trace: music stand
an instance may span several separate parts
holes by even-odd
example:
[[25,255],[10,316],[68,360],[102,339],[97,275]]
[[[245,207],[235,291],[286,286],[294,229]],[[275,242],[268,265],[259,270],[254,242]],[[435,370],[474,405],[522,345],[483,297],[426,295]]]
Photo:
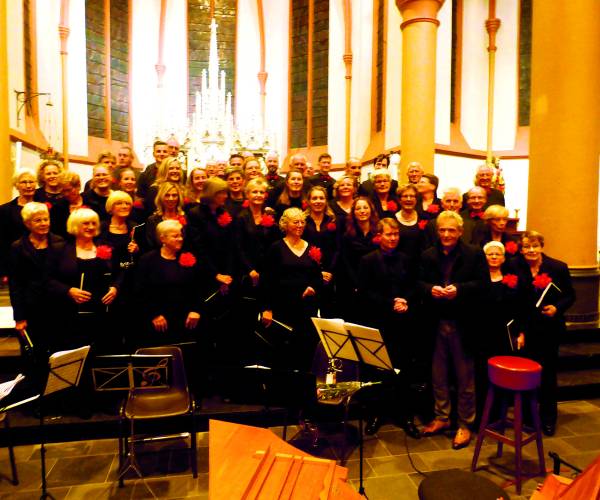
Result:
[[[97,366],[92,368],[92,373],[95,390],[100,392],[109,391],[127,391],[131,394],[135,390],[149,390],[169,387],[170,373],[170,366],[173,356],[169,354],[151,355],[133,354],[129,355],[106,355],[96,357],[96,363],[105,364],[105,366]],[[130,419],[130,428],[131,446],[127,446],[127,457],[125,462],[120,465],[118,480],[121,486],[125,475],[129,470],[133,470],[153,497],[157,498],[153,491],[143,477],[140,466],[135,453],[135,444],[133,440],[134,426],[133,419]],[[121,462],[123,452],[120,438],[119,443],[119,461]]]
[[44,417],[43,406],[44,398],[49,395],[71,387],[78,387],[84,364],[91,347],[88,345],[80,348],[67,351],[60,351],[50,355],[48,362],[49,371],[47,380],[44,389],[40,395],[39,415],[40,427],[40,445],[42,483],[41,490],[42,488],[41,500],[50,499],[55,499],[47,490],[46,475],[44,432]]
[[[359,369],[361,364],[373,366],[382,370],[398,372],[392,365],[385,343],[378,329],[351,323],[346,323],[340,320],[335,320],[319,318],[311,318],[321,340],[325,350],[330,360],[338,358],[358,362]],[[359,494],[364,495],[363,476],[363,419],[362,412],[359,413]]]

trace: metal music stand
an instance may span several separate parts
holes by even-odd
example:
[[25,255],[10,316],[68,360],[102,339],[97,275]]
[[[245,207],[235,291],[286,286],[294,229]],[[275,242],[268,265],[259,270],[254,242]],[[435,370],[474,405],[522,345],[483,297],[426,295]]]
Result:
[[[344,359],[371,366],[387,371],[399,372],[392,365],[385,343],[378,329],[351,323],[347,323],[342,320],[317,318],[311,318],[322,342],[324,348],[330,360],[337,359]],[[364,495],[363,476],[363,419],[362,412],[359,413],[359,494]]]
[[40,429],[40,445],[42,485],[41,487],[42,491],[40,498],[42,500],[55,498],[47,491],[46,474],[44,432],[44,418],[43,405],[44,399],[47,395],[73,387],[78,387],[84,364],[91,347],[89,345],[73,350],[56,352],[49,357],[48,365],[49,369],[48,376],[43,392],[40,395],[39,415]]
[[[97,356],[95,362],[96,366],[92,368],[92,373],[95,390],[100,392],[109,391],[127,391],[131,394],[132,390],[150,390],[169,387],[172,361],[173,356],[169,354],[149,355],[131,354],[133,355],[111,355]],[[118,480],[121,481],[129,470],[133,470],[153,497],[157,498],[153,491],[143,477],[140,466],[135,453],[135,442],[127,447],[127,458],[120,468]],[[130,435],[133,440],[134,422],[130,418]],[[119,450],[121,460],[122,452]]]

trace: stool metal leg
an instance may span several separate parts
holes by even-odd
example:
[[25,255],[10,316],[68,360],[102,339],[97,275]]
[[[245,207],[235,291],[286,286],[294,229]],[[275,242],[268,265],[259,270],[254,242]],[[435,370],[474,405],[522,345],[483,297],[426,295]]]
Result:
[[489,422],[490,411],[493,404],[494,398],[494,387],[490,383],[487,395],[481,422],[479,430],[475,447],[474,454],[471,466],[471,471],[475,472],[481,448],[485,435],[485,430]]
[[516,478],[516,490],[517,494],[521,494],[522,470],[522,395],[520,391],[515,392],[514,405],[514,420],[515,460],[516,468],[515,472]]
[[[500,417],[498,431],[501,435],[504,435],[507,423],[508,403],[508,396],[504,391],[501,395],[501,404]],[[496,457],[498,458],[502,457],[503,451],[503,442],[498,440]]]
[[536,392],[532,390],[530,401],[531,414],[533,419],[536,436],[536,442],[538,454],[538,458],[540,470],[540,475],[545,475],[546,472],[545,461],[543,446],[543,442],[541,429],[541,425],[537,400]]

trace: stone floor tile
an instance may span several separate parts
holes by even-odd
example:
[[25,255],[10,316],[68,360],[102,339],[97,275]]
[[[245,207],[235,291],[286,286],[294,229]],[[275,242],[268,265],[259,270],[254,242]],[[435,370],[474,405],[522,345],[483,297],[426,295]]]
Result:
[[[75,442],[57,443],[53,443],[45,444],[46,455],[46,459],[51,458],[59,458],[83,456],[90,454],[91,441],[73,441]],[[35,445],[33,452],[30,457],[32,459],[40,459],[41,449],[40,445]]]
[[101,440],[90,441],[89,455],[108,454],[114,454],[118,453],[118,439],[101,439]]
[[[427,470],[442,470],[454,468],[465,469],[470,468],[473,457],[473,449],[471,444],[469,447],[458,450],[454,450],[450,449],[441,451],[424,452],[416,454],[427,466]],[[481,450],[478,463],[484,463],[488,457],[495,453],[496,448],[492,446],[486,446],[484,445]]]
[[436,451],[441,449],[439,444],[442,440],[429,437],[425,437],[417,440],[409,437],[406,440],[404,431],[394,430],[396,431],[380,432],[376,435],[381,443],[382,442],[392,455],[402,455],[407,453],[406,444],[408,445],[408,448],[411,453],[415,453],[423,451]]
[[[416,471],[410,461],[408,455],[395,455],[395,456],[372,458],[367,459],[367,461],[374,471],[374,475],[378,477],[381,476],[405,474],[411,473]],[[418,455],[412,455],[412,459],[415,467],[422,471],[426,470],[427,466]]]
[[58,458],[55,465],[49,472],[47,480],[49,487],[68,486],[80,484],[104,482],[106,480],[113,461],[113,456],[109,455],[96,455],[94,456]]
[[[587,413],[567,415],[563,415],[563,419],[568,418],[567,422],[563,425],[575,435],[581,435],[597,433],[600,428],[600,412],[591,412]],[[558,424],[561,424],[560,419]]]
[[[41,493],[41,489],[37,489],[33,490],[22,490],[9,493],[0,493],[0,500],[39,500]],[[59,488],[49,488],[47,491],[57,500],[62,500],[66,498],[70,488],[68,487],[63,487]]]
[[[391,455],[387,448],[384,445],[384,444],[374,437],[366,437],[363,443],[363,458],[370,458],[387,456]],[[359,459],[360,455],[358,443],[348,455],[348,460],[355,459]]]
[[[593,434],[569,437],[561,438],[565,443],[574,448],[574,452],[595,451],[600,455],[600,433],[596,433],[598,434]],[[560,454],[571,454],[573,453],[562,452],[564,453],[558,452]],[[595,429],[600,432],[600,425]]]
[[[348,480],[359,480],[359,460],[352,459],[346,462],[344,466],[348,469]],[[367,460],[363,460],[363,479],[374,475],[373,469]]]
[[584,469],[597,458],[600,454],[600,449],[597,449],[593,451],[578,452],[578,453],[561,456],[562,459],[581,469]]
[[[364,481],[365,495],[371,500],[417,500],[417,489],[415,485],[406,474],[396,476],[374,477],[368,478]],[[352,485],[358,490],[358,481],[352,481]]]
[[[17,461],[25,461],[29,459],[32,455],[35,449],[35,445],[25,445],[21,446],[17,446],[13,447],[16,462]],[[0,461],[9,460],[8,448],[0,448]]]
[[[0,493],[9,492],[19,490],[26,490],[39,488],[41,484],[41,462],[38,460],[28,460],[30,461],[17,462],[17,470],[19,481],[19,485],[16,487],[7,481],[0,481]],[[2,461],[0,464],[0,470],[2,470],[4,475],[9,475],[11,472],[9,461]],[[46,462],[46,470],[50,472],[58,459],[48,459]]]

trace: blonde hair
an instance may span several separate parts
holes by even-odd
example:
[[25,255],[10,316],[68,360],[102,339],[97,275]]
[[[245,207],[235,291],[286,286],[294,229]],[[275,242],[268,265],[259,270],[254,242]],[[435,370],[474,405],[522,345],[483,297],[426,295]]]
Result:
[[35,202],[27,202],[23,207],[21,211],[21,216],[24,223],[27,224],[33,217],[35,215],[39,213],[44,213],[49,215],[49,211],[47,206],[45,203]]
[[17,170],[13,176],[13,185],[16,186],[18,182],[20,182],[23,176],[28,175],[30,175],[35,181],[36,177],[35,173],[31,170],[23,168],[24,169],[21,169]]
[[279,226],[282,231],[286,233],[288,226],[291,219],[301,218],[304,222],[306,219],[306,214],[300,209],[296,207],[292,207],[285,210],[282,215],[279,221]]
[[81,183],[80,176],[76,172],[70,171],[65,171],[60,174],[59,179],[59,183],[63,186],[68,184],[73,187],[77,186],[81,187]]
[[131,205],[133,205],[133,201],[130,195],[123,191],[113,191],[108,197],[105,205],[107,213],[111,213],[113,207],[115,203],[123,201],[127,202]]
[[510,211],[505,207],[501,205],[490,205],[485,211],[482,218],[486,221],[490,219],[502,217],[508,217]]
[[495,248],[493,247],[500,249],[503,255],[505,254],[505,248],[502,242],[501,242],[493,240],[484,245],[483,248],[484,253],[487,254],[488,249]]
[[156,235],[158,240],[160,241],[162,236],[168,232],[178,230],[176,231],[181,231],[183,226],[179,221],[171,219],[162,221],[156,225]]
[[97,225],[96,230],[94,236],[98,236],[100,232],[100,228],[99,217],[97,213],[93,210],[89,208],[80,208],[73,211],[70,215],[67,221],[67,232],[72,235],[76,235],[82,223],[90,221],[95,220]]
[[374,181],[376,177],[383,176],[390,180],[391,180],[391,175],[387,168],[380,168],[373,170],[373,171],[370,175],[370,179]]
[[[177,163],[179,168],[182,175],[182,169],[177,158],[175,157],[168,157],[161,161],[160,165],[158,166],[156,178],[154,185],[159,185],[167,181],[168,172],[169,168],[173,163]],[[178,184],[181,184],[183,176],[180,174],[180,180]]]
[[458,213],[451,211],[446,210],[441,212],[438,216],[436,220],[436,227],[439,227],[441,220],[449,220],[451,219],[457,222],[458,227],[462,229],[464,225],[463,219]]
[[38,165],[37,170],[37,174],[36,174],[38,185],[43,188],[44,184],[44,171],[47,166],[56,166],[60,175],[63,171],[62,165],[58,162],[53,160],[44,160]]
[[258,187],[263,188],[268,191],[268,184],[263,178],[259,177],[256,178],[252,179],[245,185],[244,191],[246,195],[253,189],[260,188]]
[[183,194],[182,189],[180,185],[169,181],[164,181],[160,186],[157,193],[155,199],[156,213],[161,216],[164,215],[164,210],[163,199],[167,192],[172,189],[176,189],[178,194],[178,198],[177,211],[178,214],[183,214]]
[[197,166],[192,169],[188,174],[185,187],[185,196],[186,196],[194,201],[199,201],[201,195],[201,191],[196,190],[196,189],[193,185],[193,179],[195,171],[202,171],[205,176],[205,181],[209,178],[204,167]]

